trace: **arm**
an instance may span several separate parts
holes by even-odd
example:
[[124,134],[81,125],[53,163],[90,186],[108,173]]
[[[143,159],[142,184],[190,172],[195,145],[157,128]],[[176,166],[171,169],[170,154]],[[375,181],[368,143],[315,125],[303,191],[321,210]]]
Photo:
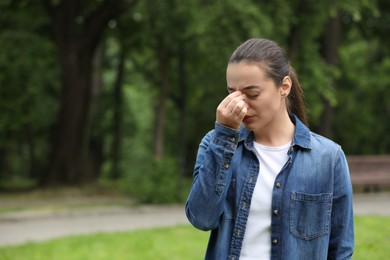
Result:
[[216,112],[216,122],[214,131],[208,133],[203,139],[200,145],[195,165],[193,185],[186,203],[186,212],[188,220],[197,228],[203,230],[209,230],[217,228],[219,223],[220,218],[223,212],[223,208],[231,179],[231,168],[232,158],[236,149],[239,135],[239,128],[242,121],[247,112],[247,105],[244,101],[246,96],[239,91],[234,91],[225,98],[219,105]]
[[347,161],[344,152],[340,149],[334,167],[334,191],[332,211],[331,222],[331,230],[329,246],[328,259],[351,259],[354,248],[354,232],[353,213],[352,188]]
[[187,217],[194,227],[203,230],[209,230],[217,228],[223,211],[223,207],[226,200],[227,192],[231,179],[231,172],[230,167],[232,158],[236,149],[239,132],[238,130],[232,129],[216,123],[215,130],[210,132],[205,136],[200,144],[194,170],[194,178],[192,187],[185,207]]

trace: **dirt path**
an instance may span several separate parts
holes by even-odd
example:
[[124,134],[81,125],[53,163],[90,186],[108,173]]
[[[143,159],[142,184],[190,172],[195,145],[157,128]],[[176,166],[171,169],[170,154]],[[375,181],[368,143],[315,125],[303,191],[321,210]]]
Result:
[[181,224],[187,224],[188,222],[185,216],[183,206],[142,206],[130,208],[120,207],[106,207],[91,209],[65,210],[54,212],[31,211],[8,214],[2,214],[0,217],[0,246],[18,244],[30,241],[34,242],[48,240],[64,236],[84,234],[99,232],[108,232],[125,231],[137,229],[170,226]]
[[[188,224],[184,211],[184,205],[164,206],[126,206],[117,201],[110,203],[109,199],[102,204],[102,200],[93,200],[94,204],[100,202],[100,206],[87,208],[73,207],[77,203],[70,200],[67,205],[72,205],[72,207],[52,210],[47,210],[40,208],[40,210],[27,210],[0,214],[0,246],[14,245],[32,241],[37,242],[72,235],[86,234],[100,232],[107,232],[126,231],[138,229],[168,226],[172,226],[180,224]],[[383,215],[390,216],[390,193],[373,193],[369,194],[356,194],[354,197],[354,211],[356,215]],[[6,202],[0,200],[4,207]]]

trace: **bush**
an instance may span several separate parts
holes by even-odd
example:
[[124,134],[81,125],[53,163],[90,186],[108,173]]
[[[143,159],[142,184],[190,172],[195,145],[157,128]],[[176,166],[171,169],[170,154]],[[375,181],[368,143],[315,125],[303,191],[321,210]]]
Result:
[[181,195],[182,191],[181,182],[181,177],[179,173],[176,161],[173,159],[155,160],[148,158],[140,161],[129,166],[125,175],[121,181],[120,187],[124,193],[128,194],[141,203],[160,204],[180,202],[183,200]]
[[6,178],[2,178],[0,181],[0,191],[11,192],[27,191],[37,187],[38,184],[37,181],[32,179],[15,176],[15,177]]

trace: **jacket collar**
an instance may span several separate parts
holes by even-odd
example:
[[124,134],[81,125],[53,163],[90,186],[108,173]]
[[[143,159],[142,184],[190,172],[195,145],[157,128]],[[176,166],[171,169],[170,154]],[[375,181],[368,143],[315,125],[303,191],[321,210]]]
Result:
[[295,125],[295,129],[294,138],[292,143],[292,147],[296,145],[306,149],[310,149],[312,148],[311,143],[311,135],[310,131],[307,126],[302,123],[295,114],[291,114],[290,117],[292,121]]
[[[307,126],[302,123],[295,114],[290,114],[290,118],[293,123],[294,123],[295,127],[294,137],[292,141],[292,146],[298,146],[305,149],[311,149],[311,135],[310,131]],[[253,147],[253,142],[254,136],[252,131],[248,131],[242,124],[240,128],[239,142],[245,140],[245,142],[249,147]]]

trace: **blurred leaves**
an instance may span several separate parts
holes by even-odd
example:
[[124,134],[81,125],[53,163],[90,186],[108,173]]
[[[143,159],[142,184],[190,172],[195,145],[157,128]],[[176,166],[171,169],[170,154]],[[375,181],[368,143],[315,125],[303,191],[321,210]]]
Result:
[[[239,44],[251,37],[264,37],[273,39],[285,48],[293,66],[296,70],[305,93],[312,128],[317,129],[321,126],[320,116],[327,101],[335,111],[332,126],[335,140],[343,146],[347,154],[375,154],[390,153],[390,93],[386,91],[390,84],[390,49],[389,45],[390,3],[384,0],[333,1],[281,0],[266,2],[250,0],[218,0],[214,1],[190,0],[184,2],[176,0],[160,1],[140,1],[132,11],[110,21],[104,33],[102,48],[101,71],[96,72],[102,84],[99,95],[93,96],[94,116],[88,122],[89,129],[87,139],[97,134],[102,137],[102,170],[99,174],[100,178],[107,178],[112,168],[110,144],[114,136],[111,125],[115,100],[112,96],[120,55],[125,55],[125,75],[123,84],[122,139],[120,153],[123,184],[131,195],[137,193],[146,201],[155,201],[168,192],[166,200],[178,199],[176,192],[181,184],[179,172],[183,172],[186,177],[190,176],[199,141],[208,130],[212,129],[215,119],[215,108],[226,94],[225,69],[230,55]],[[50,22],[40,3],[35,1],[1,1],[0,6],[0,99],[0,176],[27,176],[29,171],[35,172],[35,179],[49,162],[51,137],[56,126],[56,117],[61,94],[59,90],[60,78],[58,71],[57,52],[50,38]],[[169,86],[164,141],[165,156],[163,162],[158,162],[153,158],[151,148],[153,144],[152,132],[155,127],[153,109],[161,92],[161,54],[170,57],[164,65],[167,71]],[[329,19],[341,15],[341,29],[337,63],[329,64],[324,57],[326,26]],[[76,22],[80,23],[102,1],[80,1],[86,7]],[[178,148],[181,143],[185,146],[185,153]],[[32,147],[34,156],[30,156]]]

